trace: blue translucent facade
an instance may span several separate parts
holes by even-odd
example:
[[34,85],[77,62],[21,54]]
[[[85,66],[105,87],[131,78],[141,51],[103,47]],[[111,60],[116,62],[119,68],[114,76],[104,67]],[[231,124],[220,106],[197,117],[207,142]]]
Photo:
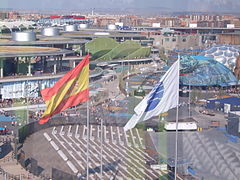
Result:
[[234,75],[229,68],[218,62],[209,57],[199,56],[183,56],[185,57],[181,57],[181,66],[180,75],[181,73],[180,81],[180,85],[184,85],[199,86],[229,86],[236,85],[238,81]]

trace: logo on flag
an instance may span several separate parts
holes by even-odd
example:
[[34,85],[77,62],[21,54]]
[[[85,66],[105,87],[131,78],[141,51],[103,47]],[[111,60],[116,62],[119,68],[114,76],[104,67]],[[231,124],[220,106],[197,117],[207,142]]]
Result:
[[124,129],[125,131],[135,127],[135,125],[139,122],[145,121],[151,118],[167,111],[177,106],[179,97],[178,98],[179,92],[179,59],[178,61],[174,63],[152,90],[134,109],[135,113],[128,122],[125,126]]
[[147,104],[148,104],[145,110],[145,112],[147,112],[153,110],[160,102],[163,96],[164,91],[164,87],[162,82],[159,82],[153,90],[151,94],[149,96],[149,101],[148,99]]

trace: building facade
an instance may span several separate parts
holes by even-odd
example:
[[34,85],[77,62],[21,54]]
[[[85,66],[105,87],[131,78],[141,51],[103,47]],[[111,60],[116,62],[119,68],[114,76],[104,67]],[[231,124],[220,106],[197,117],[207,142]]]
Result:
[[229,33],[225,34],[219,34],[218,37],[218,44],[225,44],[236,45],[240,45],[240,33]]
[[160,48],[162,48],[162,47],[166,50],[172,50],[174,49],[183,50],[191,48],[195,49],[200,47],[203,45],[202,40],[202,36],[197,34],[195,35],[180,34],[176,34],[172,33],[172,34],[151,35],[151,38],[154,38],[153,46]]

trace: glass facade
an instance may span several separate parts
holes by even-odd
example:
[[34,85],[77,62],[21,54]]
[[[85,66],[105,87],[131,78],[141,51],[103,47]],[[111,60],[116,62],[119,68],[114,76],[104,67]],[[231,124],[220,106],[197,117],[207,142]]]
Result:
[[181,71],[180,84],[182,85],[201,86],[229,86],[237,84],[238,81],[229,68],[228,68],[222,64],[210,57],[198,56],[185,56],[181,58]]

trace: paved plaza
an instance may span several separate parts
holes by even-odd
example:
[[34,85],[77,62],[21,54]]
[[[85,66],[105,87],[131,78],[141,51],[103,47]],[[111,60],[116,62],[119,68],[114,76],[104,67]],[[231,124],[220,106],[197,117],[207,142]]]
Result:
[[[30,136],[24,144],[23,148],[26,158],[32,158],[36,160],[38,168],[50,175],[53,167],[65,173],[68,173],[76,176],[82,179],[86,179],[86,169],[87,127],[84,125],[71,125],[69,126],[62,126],[54,127],[42,130]],[[114,178],[122,180],[131,179],[157,179],[167,173],[162,171],[151,169],[147,162],[156,160],[151,155],[146,152],[146,146],[150,147],[150,138],[146,132],[136,129],[126,132],[124,132],[122,127],[114,126],[103,126],[103,179],[109,179]],[[100,179],[100,155],[101,151],[100,147],[101,131],[100,126],[92,125],[90,127],[90,139],[89,154],[90,152],[89,165],[90,179]]]

